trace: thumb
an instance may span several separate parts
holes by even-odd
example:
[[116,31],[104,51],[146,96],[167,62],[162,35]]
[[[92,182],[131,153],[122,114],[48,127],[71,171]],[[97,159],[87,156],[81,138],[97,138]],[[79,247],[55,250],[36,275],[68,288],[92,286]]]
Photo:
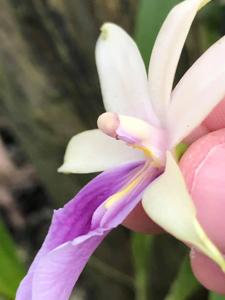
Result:
[[[180,166],[190,193],[197,211],[197,218],[198,220],[209,237],[220,250],[225,255],[225,168],[225,129],[220,129],[220,130],[210,133],[204,136],[191,145],[180,161]],[[225,294],[225,275],[211,260],[195,250],[193,250],[191,254],[191,263],[194,274],[205,287],[219,293]]]

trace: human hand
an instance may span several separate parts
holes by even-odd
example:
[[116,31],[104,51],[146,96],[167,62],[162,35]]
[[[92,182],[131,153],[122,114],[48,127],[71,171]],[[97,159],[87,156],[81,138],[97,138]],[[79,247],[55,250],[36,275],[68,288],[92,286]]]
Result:
[[[192,144],[180,161],[180,166],[196,208],[198,220],[211,240],[212,240],[224,255],[225,251],[225,100],[223,100],[196,131],[191,135],[190,140],[202,133],[205,132],[204,136]],[[216,264],[207,257],[193,248],[190,255],[192,268],[195,275],[203,285],[209,289],[221,294],[225,294],[225,275]]]

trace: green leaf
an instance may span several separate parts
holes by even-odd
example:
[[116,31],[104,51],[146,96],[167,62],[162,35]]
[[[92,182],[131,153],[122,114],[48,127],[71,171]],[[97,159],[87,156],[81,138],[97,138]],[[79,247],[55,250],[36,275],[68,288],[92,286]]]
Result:
[[179,271],[174,283],[173,283],[169,292],[165,299],[166,300],[183,300],[187,299],[195,292],[201,287],[193,275],[191,270],[189,261],[189,257],[187,256],[182,263]]
[[148,235],[144,235],[136,233],[132,233],[132,245],[133,261],[134,265],[135,283],[135,299],[140,300],[149,300],[148,293],[149,277],[148,277],[150,266],[151,247],[152,245],[153,237]]
[[179,0],[140,0],[140,1],[136,24],[135,38],[147,67],[148,65],[151,51],[153,47],[156,37],[163,22],[171,8],[181,1]]
[[177,145],[176,148],[176,156],[179,162],[179,160],[180,160],[182,156],[188,148],[188,145],[184,143],[181,143]]
[[209,294],[209,300],[224,300],[225,298],[225,296],[219,295],[212,292]]
[[16,247],[9,233],[6,229],[3,223],[0,220],[0,295],[3,295],[7,297],[7,299],[14,299],[17,287],[19,283],[25,274],[25,270],[23,265],[18,256],[16,251]]

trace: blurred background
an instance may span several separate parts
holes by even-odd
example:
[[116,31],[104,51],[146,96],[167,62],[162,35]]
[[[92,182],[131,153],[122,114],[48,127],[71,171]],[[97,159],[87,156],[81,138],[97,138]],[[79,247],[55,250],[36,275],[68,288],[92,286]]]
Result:
[[[0,191],[0,300],[14,300],[16,289],[45,236],[52,216],[52,210],[65,204],[92,176],[68,175],[57,174],[57,169],[62,163],[65,148],[71,136],[86,129],[95,128],[98,115],[104,111],[94,59],[94,48],[101,24],[107,21],[115,22],[128,31],[137,42],[147,66],[151,50],[157,33],[167,13],[180,0],[7,0],[0,0]],[[114,300],[187,300],[217,300],[225,298],[208,292],[193,278],[188,261],[188,251],[183,245],[168,235],[164,234],[153,237],[130,232],[121,226],[109,235],[91,259],[81,277],[77,289],[71,299],[82,300]],[[215,0],[198,15],[192,27],[179,64],[176,81],[180,78],[187,68],[214,42],[225,33],[225,2]]]

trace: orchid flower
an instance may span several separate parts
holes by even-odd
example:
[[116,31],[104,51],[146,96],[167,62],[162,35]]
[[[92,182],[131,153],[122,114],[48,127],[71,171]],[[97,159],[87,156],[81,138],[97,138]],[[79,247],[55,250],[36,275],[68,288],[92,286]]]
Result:
[[195,15],[210,0],[186,0],[174,7],[164,22],[155,43],[150,60],[148,79],[146,74],[145,67],[136,44],[126,32],[118,26],[110,23],[104,24],[96,46],[96,59],[104,103],[107,112],[98,118],[98,128],[81,133],[72,138],[66,151],[64,164],[58,171],[66,173],[87,173],[104,171],[83,188],[64,208],[55,211],[47,237],[17,292],[16,300],[67,300],[77,280],[92,253],[110,231],[122,223],[140,201],[149,217],[178,239],[199,250],[218,264],[225,273],[225,261],[220,251],[207,236],[196,217],[196,211],[187,189],[176,160],[176,147],[192,130],[196,128],[225,95],[225,37],[221,39],[205,52],[186,73],[172,92],[174,76],[182,49]]

